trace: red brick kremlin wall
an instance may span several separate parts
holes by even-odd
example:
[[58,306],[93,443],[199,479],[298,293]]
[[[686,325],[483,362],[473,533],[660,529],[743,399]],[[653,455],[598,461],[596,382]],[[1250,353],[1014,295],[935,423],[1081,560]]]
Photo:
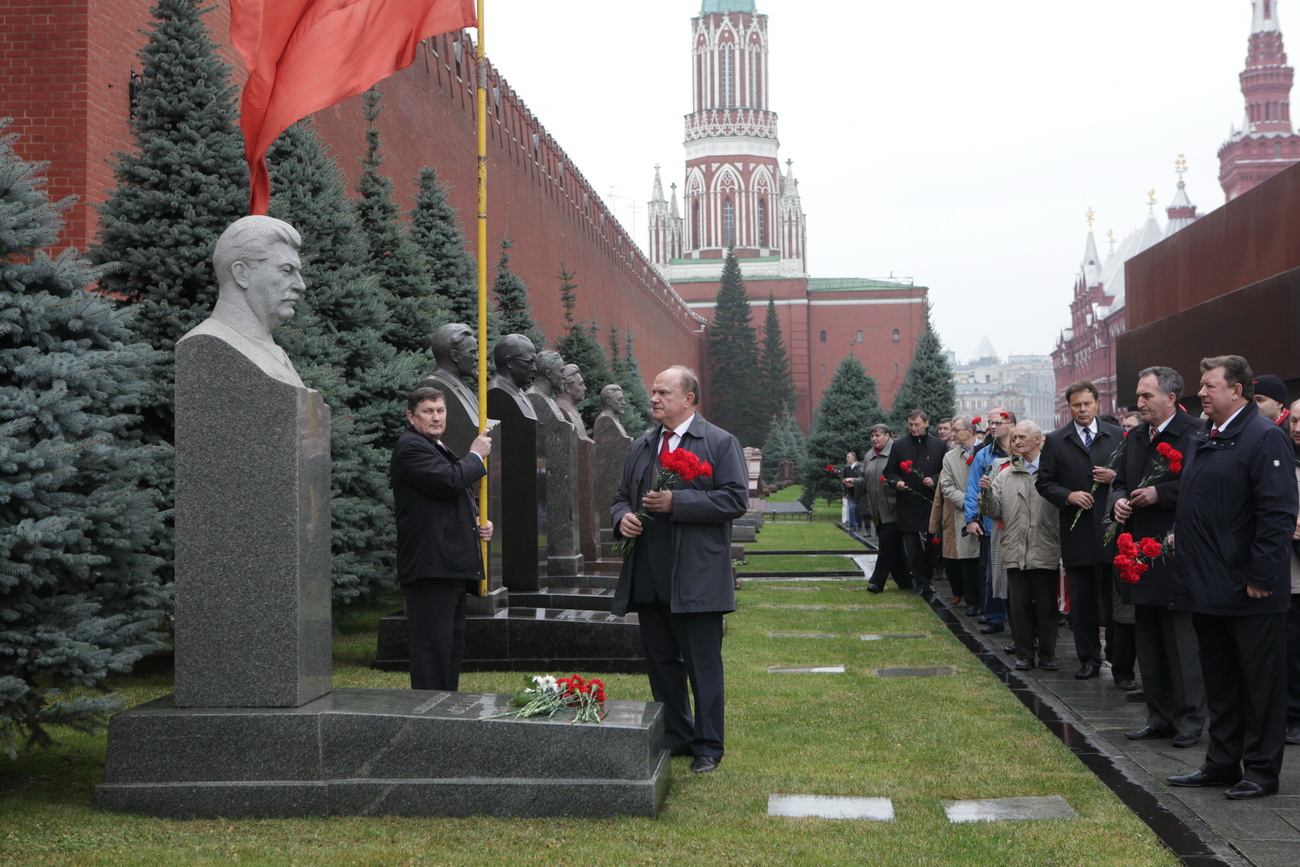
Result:
[[[489,258],[495,265],[498,239],[513,235],[512,267],[530,287],[535,317],[553,340],[562,335],[563,316],[555,276],[562,260],[577,274],[578,318],[634,330],[640,368],[647,379],[671,363],[686,363],[704,372],[701,326],[661,280],[557,144],[495,69],[489,71]],[[49,192],[55,199],[74,194],[83,198],[70,212],[63,242],[83,249],[95,236],[95,210],[113,188],[111,154],[132,147],[127,128],[130,71],[141,67],[137,55],[150,22],[151,0],[6,0],[0,10],[0,115],[15,118],[9,130],[19,135],[18,152],[27,159],[48,161]],[[379,85],[387,92],[379,125],[384,137],[385,172],[395,180],[399,207],[409,209],[419,168],[435,165],[444,181],[453,185],[452,204],[460,209],[471,253],[475,244],[475,120],[473,47],[465,37],[459,75],[453,47],[458,35],[426,41],[413,65]],[[365,144],[359,97],[318,114],[317,122],[347,178],[354,179]],[[243,80],[236,54],[228,47],[229,5],[219,2],[205,19],[226,60],[236,67],[236,84]]]

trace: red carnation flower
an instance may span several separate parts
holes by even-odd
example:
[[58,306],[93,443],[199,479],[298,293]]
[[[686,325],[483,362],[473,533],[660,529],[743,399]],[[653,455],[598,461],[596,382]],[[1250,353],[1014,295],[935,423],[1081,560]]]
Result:
[[1163,553],[1163,547],[1160,541],[1150,537],[1141,539],[1138,545],[1139,549],[1142,555],[1150,559],[1158,558]]
[[904,473],[911,473],[912,471],[913,461],[909,460],[901,461],[900,466]]
[[887,483],[887,478],[883,475],[879,476],[879,481],[882,483]]
[[974,459],[974,455],[973,453],[964,460],[967,466],[971,465]]
[[976,417],[972,419],[972,424],[979,424],[983,421],[982,417]]

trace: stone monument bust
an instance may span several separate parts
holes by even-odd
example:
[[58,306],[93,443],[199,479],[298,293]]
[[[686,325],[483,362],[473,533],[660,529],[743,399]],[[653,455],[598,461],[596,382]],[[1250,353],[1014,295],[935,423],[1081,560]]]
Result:
[[498,389],[513,400],[525,417],[536,418],[531,403],[524,392],[535,380],[537,355],[534,344],[523,334],[510,334],[501,338],[493,348],[493,358],[497,373],[489,383],[489,389]]
[[540,396],[553,411],[558,418],[566,420],[556,401],[557,396],[563,391],[563,370],[565,363],[561,355],[553,350],[543,350],[536,358],[537,375],[529,389],[529,393]]
[[617,427],[620,433],[625,433],[621,420],[625,407],[625,396],[621,385],[611,383],[602,388],[600,394],[602,405],[602,410],[597,419],[597,422],[602,418],[611,420]]
[[586,388],[579,367],[574,364],[565,364],[562,369],[563,388],[556,396],[556,402],[559,407],[564,418],[574,426],[579,439],[590,440],[583,418],[577,408],[577,404],[585,398]]
[[431,381],[450,398],[458,399],[469,413],[477,418],[478,407],[476,394],[466,384],[465,379],[478,376],[478,341],[472,330],[465,323],[449,323],[437,329],[432,337],[431,346],[437,368],[425,381]]
[[261,214],[235,220],[222,234],[215,245],[213,264],[218,282],[218,298],[211,315],[180,339],[208,334],[229,344],[274,379],[298,387],[305,387],[287,354],[272,339],[271,333],[294,316],[296,305],[305,291],[298,251],[301,245],[300,234],[288,223]]

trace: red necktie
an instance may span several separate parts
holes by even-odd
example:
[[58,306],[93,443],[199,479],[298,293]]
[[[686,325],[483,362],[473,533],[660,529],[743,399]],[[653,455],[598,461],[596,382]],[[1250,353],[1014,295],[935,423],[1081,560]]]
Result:
[[1214,438],[1218,436],[1220,432],[1218,428],[1216,427],[1210,431],[1210,439]]
[[1159,429],[1155,427],[1150,427],[1150,441],[1153,442],[1157,437],[1159,433]]
[[664,459],[670,454],[669,443],[670,439],[674,432],[671,430],[665,430],[663,433],[663,440],[659,456],[660,463],[663,463]]

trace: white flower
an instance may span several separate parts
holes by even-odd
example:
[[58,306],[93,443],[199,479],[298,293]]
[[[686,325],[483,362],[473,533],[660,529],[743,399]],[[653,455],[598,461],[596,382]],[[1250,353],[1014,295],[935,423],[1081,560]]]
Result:
[[537,686],[538,691],[545,692],[558,690],[557,679],[553,676],[548,675],[546,676],[534,676],[532,679]]

